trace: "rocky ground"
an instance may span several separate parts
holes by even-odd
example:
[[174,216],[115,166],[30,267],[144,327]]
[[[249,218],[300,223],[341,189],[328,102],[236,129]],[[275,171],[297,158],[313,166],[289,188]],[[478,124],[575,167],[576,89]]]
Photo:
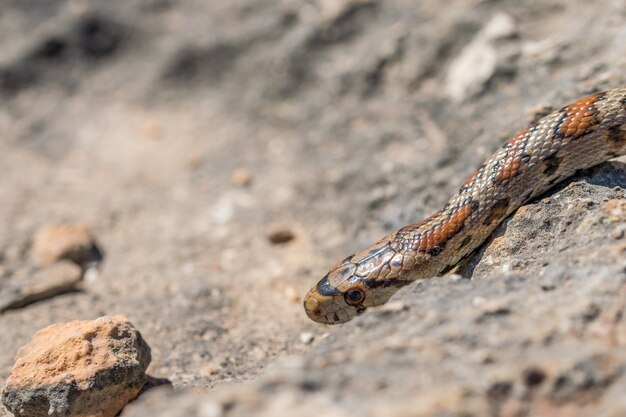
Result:
[[24,306],[14,304],[0,315],[0,381],[6,381],[19,349],[40,329],[53,323],[117,314],[129,318],[151,348],[150,376],[169,380],[174,388],[149,389],[123,411],[122,416],[316,415],[471,416],[625,416],[626,324],[626,167],[623,160],[587,172],[518,211],[457,275],[407,286],[384,308],[337,327],[319,326],[305,318],[300,297],[338,260],[387,233],[438,208],[491,152],[541,112],[593,92],[626,84],[626,1],[457,1],[291,0],[182,1],[130,0],[124,2],[7,0],[0,7],[0,201],[0,302],[14,296],[38,267],[37,231],[51,224],[78,223],[89,225],[103,257],[97,269],[89,267],[80,288]]

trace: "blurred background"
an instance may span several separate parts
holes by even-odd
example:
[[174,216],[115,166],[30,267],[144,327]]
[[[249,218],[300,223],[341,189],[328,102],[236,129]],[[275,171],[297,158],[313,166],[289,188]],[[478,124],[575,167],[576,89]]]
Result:
[[253,378],[274,358],[310,349],[307,344],[337,330],[310,323],[302,311],[302,295],[337,261],[383,235],[438,208],[485,158],[541,111],[599,90],[623,85],[626,77],[626,2],[619,0],[588,1],[440,0],[403,1],[361,0],[128,0],[119,2],[78,0],[2,0],[0,10],[0,299],[13,295],[25,270],[35,269],[33,238],[42,227],[76,222],[88,226],[104,256],[97,268],[91,268],[81,289],[0,314],[0,380],[7,378],[16,350],[49,323],[117,314],[128,316],[152,347],[151,375],[170,379],[175,386],[210,387],[221,381]]

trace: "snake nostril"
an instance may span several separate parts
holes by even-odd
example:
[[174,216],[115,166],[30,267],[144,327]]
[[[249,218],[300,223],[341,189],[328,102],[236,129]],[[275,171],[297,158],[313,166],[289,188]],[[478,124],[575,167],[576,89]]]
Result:
[[305,309],[312,312],[319,311],[320,309],[320,305],[318,301],[314,298],[310,297],[305,300],[304,305]]

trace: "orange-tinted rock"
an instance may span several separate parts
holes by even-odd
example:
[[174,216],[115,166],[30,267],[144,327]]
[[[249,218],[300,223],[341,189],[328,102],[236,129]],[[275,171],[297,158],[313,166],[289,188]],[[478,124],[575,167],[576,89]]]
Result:
[[231,183],[238,187],[246,187],[252,184],[254,178],[254,174],[247,168],[240,168],[236,170],[231,174]]
[[61,416],[68,417],[113,417],[131,400],[136,397],[146,381],[145,371],[151,360],[150,349],[137,329],[123,316],[106,316],[90,321],[75,321],[52,325],[39,331],[29,343],[18,351],[16,360],[2,395],[3,404],[17,417]]
[[34,237],[32,251],[32,255],[35,261],[41,265],[49,265],[61,259],[67,259],[83,265],[91,260],[99,253],[94,237],[90,229],[87,225],[80,223],[72,224],[58,224],[45,226],[38,230]]

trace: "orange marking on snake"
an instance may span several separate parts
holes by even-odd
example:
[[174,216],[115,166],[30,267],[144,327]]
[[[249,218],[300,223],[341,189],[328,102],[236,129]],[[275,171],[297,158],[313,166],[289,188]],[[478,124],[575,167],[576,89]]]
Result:
[[464,226],[465,221],[472,215],[474,205],[470,202],[460,207],[448,217],[421,236],[416,250],[428,252],[433,250],[438,247],[442,247],[450,239],[456,235]]
[[595,94],[564,107],[562,110],[566,115],[559,128],[559,133],[568,136],[579,137],[595,130],[600,121],[596,118],[598,111],[594,104],[603,96],[600,94]]
[[522,171],[522,164],[529,158],[523,152],[528,136],[532,129],[531,126],[519,132],[509,143],[504,146],[508,149],[507,157],[500,163],[494,176],[494,180],[497,185],[507,185],[509,181],[519,175]]
[[522,165],[527,156],[518,154],[512,157],[506,159],[498,168],[494,177],[494,181],[499,185],[506,185],[510,180],[514,178],[520,174]]

